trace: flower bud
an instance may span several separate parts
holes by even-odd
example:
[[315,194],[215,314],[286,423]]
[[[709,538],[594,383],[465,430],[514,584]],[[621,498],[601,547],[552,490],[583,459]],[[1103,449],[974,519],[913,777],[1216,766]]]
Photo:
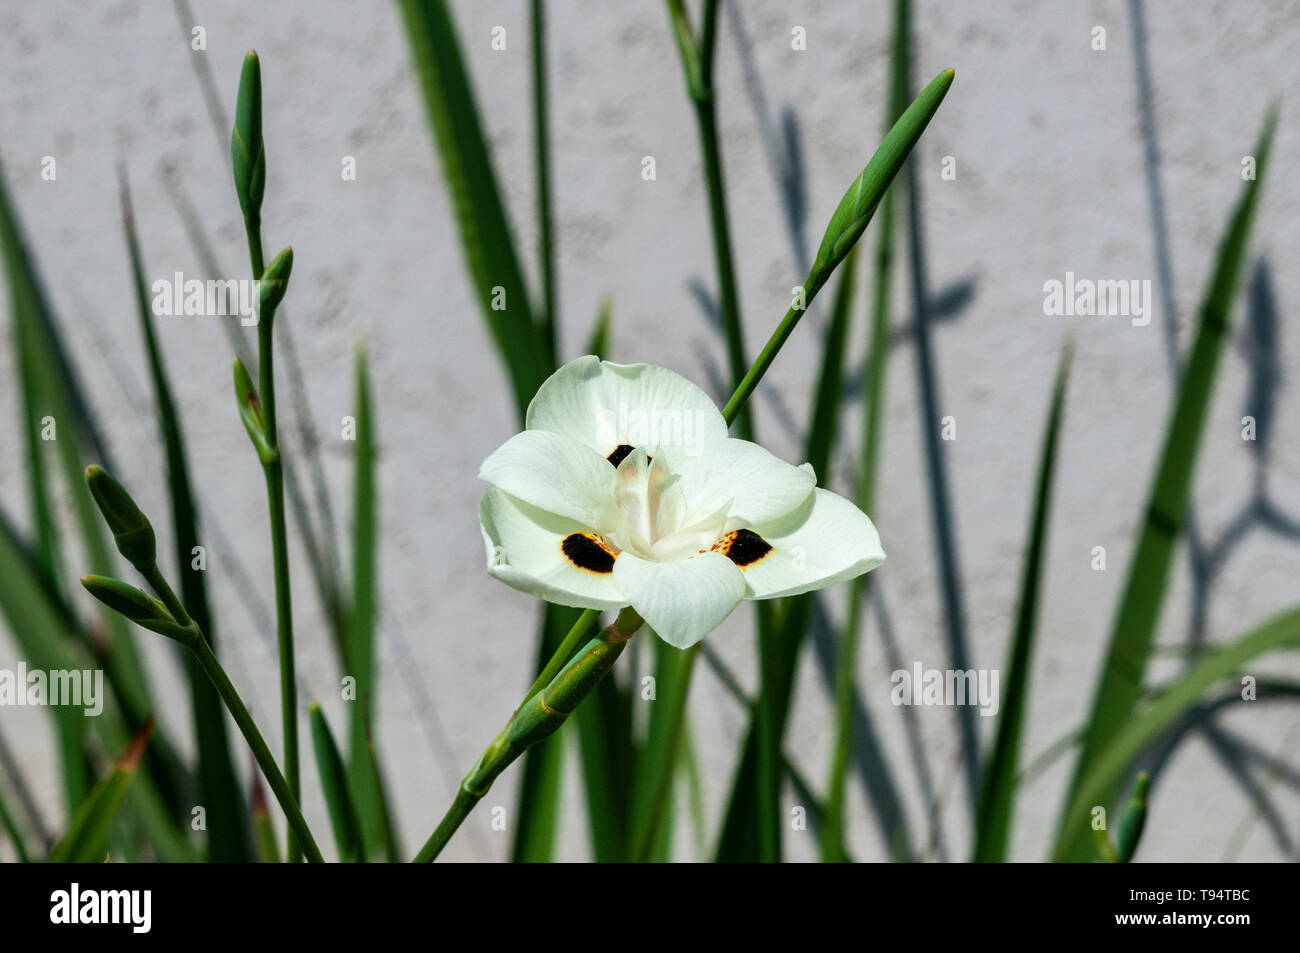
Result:
[[262,135],[262,102],[259,60],[255,52],[250,51],[244,59],[237,99],[234,127],[232,135],[231,152],[235,185],[241,208],[248,219],[259,217],[265,186],[265,156]]
[[269,442],[264,414],[253,383],[250,376],[241,361],[237,357],[234,361],[234,384],[239,414],[258,454],[260,460],[265,464],[273,463],[278,458],[278,454]]
[[291,247],[285,247],[265,268],[258,283],[259,300],[258,307],[259,326],[265,323],[264,331],[268,334],[275,311],[287,292],[288,281],[293,263],[293,252]]
[[152,526],[126,490],[102,468],[93,465],[86,468],[85,478],[97,505],[114,536],[115,543],[120,553],[140,572],[147,573],[156,564],[156,542]]
[[150,622],[166,622],[175,623],[175,619],[160,601],[151,597],[141,590],[122,581],[113,578],[95,575],[88,575],[81,578],[82,586],[93,596],[105,605],[129,619],[143,624]]

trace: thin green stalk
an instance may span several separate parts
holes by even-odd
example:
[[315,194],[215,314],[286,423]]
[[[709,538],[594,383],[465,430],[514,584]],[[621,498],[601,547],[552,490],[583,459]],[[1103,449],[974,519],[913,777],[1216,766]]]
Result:
[[[705,0],[701,31],[698,40],[694,37],[680,0],[668,0],[669,15],[677,38],[688,89],[695,112],[707,193],[718,286],[718,306],[725,337],[733,388],[739,385],[748,367],[745,350],[727,207],[720,140],[717,127],[713,67],[718,0]],[[737,434],[745,439],[753,439],[752,415],[745,414],[737,421]]]
[[[273,561],[280,677],[285,773],[295,801],[300,797],[300,776],[297,722],[297,688],[295,663],[283,466],[278,440],[274,375],[273,320],[278,300],[263,301],[258,323],[258,353],[259,387],[266,443],[270,453],[262,459],[267,493]],[[277,276],[283,274],[286,279],[293,260],[291,250],[286,250],[271,265]],[[262,258],[260,236],[250,230],[249,235],[250,256],[255,269],[260,266]],[[302,855],[291,828],[285,853],[289,863],[299,862]],[[277,263],[287,259],[288,265],[282,269],[276,268]],[[264,279],[268,269],[263,268],[257,275]]]
[[633,791],[634,798],[628,859],[639,862],[651,862],[657,857],[666,832],[671,811],[675,770],[680,761],[680,751],[686,723],[686,707],[693,670],[700,648],[699,643],[681,652],[659,641],[656,645],[657,662],[655,678],[659,697],[652,711],[646,740],[640,756]]
[[310,862],[322,864],[323,858],[298,805],[298,798],[279,769],[270,750],[236,690],[200,632],[195,629],[195,637],[188,646],[218,691],[244,737],[271,789],[285,814],[289,826],[294,834],[291,843],[297,846]]
[[[135,225],[125,165],[119,168],[122,209],[132,277],[138,305],[138,315],[155,394],[160,433],[165,447],[177,565],[183,598],[212,645],[215,631],[202,572],[191,568],[191,556],[199,540],[199,524],[180,418],[152,320],[142,254]],[[226,727],[219,699],[205,678],[192,663],[185,666],[190,688],[198,763],[198,793],[208,810],[208,857],[213,860],[243,862],[252,856],[248,819],[231,760]]]
[[[733,387],[739,385],[747,368],[727,208],[720,140],[717,127],[713,67],[718,8],[717,0],[705,0],[699,37],[693,32],[682,0],[668,0],[667,9],[681,57],[688,93],[694,109],[700,143],[718,283],[718,310],[725,338]],[[671,807],[673,774],[680,761],[679,750],[684,728],[687,693],[697,652],[691,650],[679,659],[660,659],[669,692],[664,704],[656,706],[639,763],[628,850],[635,860],[652,861],[670,833],[666,818]],[[754,439],[752,415],[744,413],[735,423],[739,437]],[[760,632],[768,628],[770,608],[759,603],[754,607]]]
[[551,195],[551,171],[549,137],[549,116],[546,77],[547,67],[545,17],[543,0],[531,0],[533,123],[539,239],[539,261],[542,284],[542,308],[538,318],[542,331],[542,341],[552,367],[558,363],[558,318],[556,312],[556,262]]
[[285,813],[288,825],[298,836],[292,841],[301,845],[311,862],[324,862],[298,805],[298,796],[280,771],[265,741],[243,702],[198,626],[191,620],[184,606],[156,565],[142,573],[180,627],[190,634],[181,642],[193,655],[216,689],[239,728],[272,790]]
[[251,266],[254,278],[261,278],[264,269],[263,246],[262,248],[260,215],[245,215],[245,228],[249,250]]
[[[855,679],[863,620],[873,577],[869,573],[850,582],[848,613],[836,663],[836,728],[822,830],[822,861],[843,863],[847,860],[845,813],[847,779],[852,743],[852,719]],[[876,264],[867,390],[864,408],[864,427],[855,503],[865,512],[873,512],[879,448],[883,426],[884,383],[889,347],[889,311],[894,223],[894,205],[892,193],[887,193],[883,200]]]
[[722,413],[729,422],[733,421],[771,365],[816,295],[865,229],[889,185],[900,170],[951,86],[955,75],[952,69],[942,72],[921,92],[893,126],[862,173],[844,196],[832,217],[813,265],[804,283],[802,299],[794,302],[742,380]]
[[[119,515],[136,516],[141,522],[127,534],[117,533],[120,549],[125,536],[148,537],[147,545],[124,553],[159,597],[155,601],[140,590],[113,578],[91,575],[82,578],[83,587],[109,608],[142,626],[176,641],[189,650],[214,687],[239,728],[286,816],[287,822],[311,862],[323,862],[323,858],[303,817],[298,803],[247,708],[211,649],[201,629],[192,619],[152,557],[152,532],[147,521],[122,490],[122,496],[100,502],[106,517]],[[101,470],[94,478],[104,477]]]
[[[258,448],[266,480],[274,568],[281,693],[285,772],[295,803],[300,795],[296,686],[283,470],[279,446],[274,381],[272,329],[275,310],[283,297],[292,265],[292,249],[284,250],[265,268],[261,234],[261,208],[265,190],[266,164],[262,125],[262,94],[259,59],[254,52],[248,52],[243,63],[237,99],[231,149],[234,182],[244,220],[253,278],[260,282],[258,293],[258,365],[263,447]],[[292,864],[302,858],[292,827],[288,835],[287,860]]]
[[556,651],[539,674],[525,695],[520,707],[551,682],[568,663],[590,637],[590,633],[599,619],[601,611],[594,609],[586,609],[578,618]]
[[1046,556],[1052,490],[1072,352],[1072,346],[1066,345],[1056,374],[1043,441],[1024,562],[1016,621],[1006,671],[1005,685],[993,747],[984,766],[977,803],[975,841],[972,858],[976,862],[1003,862],[1006,858],[1017,791],[1017,773],[1022,732],[1026,714],[1039,603]]
[[781,745],[781,732],[777,722],[775,697],[778,693],[781,678],[778,643],[783,631],[776,623],[772,612],[758,615],[759,693],[756,701],[755,716],[757,735],[757,755],[756,798],[758,822],[758,858],[761,863],[779,862],[781,849],[781,823],[779,808],[781,777],[778,762]]
[[[610,669],[643,621],[632,609],[623,609],[615,621],[594,638],[540,690],[531,695],[514,714],[461,783],[453,803],[427,842],[414,859],[416,863],[433,861],[498,776],[527,749],[553,734]],[[569,635],[582,629],[586,616],[585,612]]]
[[[895,202],[892,190],[887,190],[881,200],[879,238],[876,254],[869,359],[863,418],[863,435],[856,490],[856,503],[863,512],[873,512],[881,439],[883,431],[886,369],[888,365],[895,221]],[[861,576],[850,582],[847,620],[836,663],[836,738],[834,743],[822,831],[822,861],[843,863],[847,860],[845,814],[848,769],[851,752],[854,685],[861,631],[874,575]],[[895,7],[890,91],[886,120],[887,128],[900,118],[907,106],[908,64],[910,59],[907,0],[897,0]]]
[[[299,757],[298,751],[296,674],[292,626],[292,616],[282,463],[277,459],[264,465],[270,515],[270,525],[273,551],[285,766],[290,790],[296,800],[300,794]],[[268,341],[260,361],[262,394],[266,395],[267,432],[272,448],[279,452],[275,439],[273,383],[271,385],[270,348]],[[302,857],[291,832],[287,849],[288,862],[295,863]]]

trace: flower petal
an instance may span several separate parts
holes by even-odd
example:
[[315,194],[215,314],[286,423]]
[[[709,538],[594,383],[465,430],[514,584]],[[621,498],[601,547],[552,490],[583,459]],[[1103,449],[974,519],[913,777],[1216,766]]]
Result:
[[746,592],[743,574],[729,559],[717,553],[707,552],[678,562],[664,563],[644,560],[625,551],[614,564],[614,582],[632,606],[663,640],[678,648],[685,649],[695,644],[722,622],[740,602]]
[[546,512],[514,498],[497,488],[489,487],[480,499],[479,512],[489,573],[513,588],[557,604],[584,608],[617,609],[629,604],[618,589],[611,572],[600,573],[580,568],[564,556],[562,545],[565,539],[584,530],[580,524]]
[[698,386],[666,368],[647,364],[613,364],[588,355],[565,364],[541,385],[526,413],[526,428],[560,432],[591,447],[607,458],[621,447],[641,447],[653,454],[657,449],[680,448],[691,454],[727,438],[727,426],[714,402]]
[[480,468],[479,477],[516,498],[548,512],[574,520],[589,529],[597,524],[614,499],[616,470],[590,447],[561,434],[540,430],[529,430],[517,434],[490,455]]
[[757,444],[733,437],[697,455],[674,454],[668,465],[679,477],[680,485],[689,508],[688,520],[702,517],[729,505],[729,521],[739,526],[752,526],[777,520],[795,510],[809,498],[816,481],[811,469],[789,464]]
[[863,574],[881,564],[885,557],[877,531],[869,518],[850,501],[830,491],[818,488],[804,506],[783,520],[753,529],[774,549],[759,560],[744,568],[743,572],[747,586],[746,598],[763,599],[793,595],[827,587]]

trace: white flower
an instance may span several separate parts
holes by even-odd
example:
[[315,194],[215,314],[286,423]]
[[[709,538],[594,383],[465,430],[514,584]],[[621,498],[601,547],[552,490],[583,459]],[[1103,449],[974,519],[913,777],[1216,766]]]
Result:
[[586,355],[563,366],[542,384],[527,410],[525,431],[511,438],[482,464],[479,477],[492,485],[480,500],[480,518],[490,573],[514,588],[561,605],[610,610],[631,605],[662,639],[679,648],[690,647],[721,623],[743,599],[766,599],[803,593],[856,577],[878,566],[885,558],[876,529],[866,515],[841,496],[816,487],[812,467],[789,465],[754,443],[729,437],[723,416],[700,388],[665,368],[646,364],[618,365]]

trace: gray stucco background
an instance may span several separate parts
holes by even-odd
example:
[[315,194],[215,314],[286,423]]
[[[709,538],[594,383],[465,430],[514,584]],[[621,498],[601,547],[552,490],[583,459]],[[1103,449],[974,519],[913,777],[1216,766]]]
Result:
[[[213,132],[190,58],[209,57],[228,113],[246,48],[262,56],[268,169],[264,225],[268,252],[292,243],[296,270],[280,323],[292,324],[343,540],[347,540],[351,449],[339,429],[352,407],[352,349],[368,344],[381,450],[382,602],[380,748],[408,850],[428,835],[462,775],[516,704],[532,663],[536,605],[486,576],[477,522],[478,463],[516,429],[507,385],[473,300],[397,10],[385,2],[190,2],[208,49],[194,53],[170,3],[57,1],[0,11],[0,160],[73,355],[121,473],[140,501],[161,510],[166,486],[119,220],[114,163],[128,165],[149,278],[202,272],[163,180],[167,168],[196,207],[232,277],[243,276],[247,254],[224,141]],[[1267,103],[1300,87],[1300,5],[1260,2],[916,3],[914,79],[921,82],[950,65],[958,78],[918,151],[929,294],[954,303],[932,327],[940,414],[956,418],[956,440],[942,443],[973,665],[1002,669],[1015,608],[1038,449],[1056,357],[1067,336],[1078,348],[1067,408],[1023,759],[1034,759],[1086,716],[1170,406],[1173,379],[1164,336],[1171,320],[1184,347]],[[577,356],[604,295],[614,299],[612,360],[663,363],[724,397],[725,350],[691,290],[715,287],[696,132],[662,3],[553,2],[550,6],[551,82],[563,353]],[[725,4],[718,49],[719,110],[748,350],[757,352],[803,276],[779,189],[783,115],[791,115],[803,184],[802,255],[815,249],[827,216],[879,141],[890,17],[888,3],[734,1]],[[215,318],[160,319],[209,536],[209,576],[230,671],[278,751],[278,690],[263,479],[230,401],[228,339]],[[896,280],[896,328],[876,520],[890,558],[875,580],[898,661],[949,667],[922,429],[941,425],[921,418],[907,270]],[[1282,859],[1288,851],[1233,778],[1248,770],[1294,839],[1300,799],[1254,755],[1232,766],[1200,735],[1181,747],[1155,789],[1142,860]],[[923,853],[936,814],[947,859],[967,856],[970,818],[952,710],[894,707],[878,617],[865,640],[858,685],[905,810],[914,846]],[[1300,341],[1289,320],[1300,296],[1297,104],[1285,101],[1246,275],[1271,285],[1278,331],[1268,490],[1279,509],[1300,522],[1300,448],[1294,440]],[[519,0],[452,4],[521,250],[535,273],[526,4]],[[1243,286],[1195,480],[1197,530],[1212,545],[1251,498],[1257,449],[1240,438],[1252,380]],[[1255,526],[1232,550],[1213,579],[1205,632],[1222,641],[1296,602],[1297,541]],[[787,345],[756,396],[758,439],[796,463],[818,362],[825,299]],[[691,702],[712,832],[719,818],[746,716],[701,664]],[[1043,316],[1043,283],[1070,270],[1082,277],[1153,279],[1156,306],[1148,327],[1120,318]],[[314,696],[340,724],[339,675],[299,548],[294,580],[303,703]],[[804,655],[786,749],[818,787],[825,775],[832,721],[827,682],[812,652]],[[1064,758],[1020,793],[1013,846],[1016,859],[1045,857],[1071,760]],[[45,712],[11,708],[0,725],[57,822],[56,749]],[[1296,711],[1285,704],[1238,705],[1216,723],[1260,751],[1296,763]],[[26,512],[17,393],[0,387],[0,502],[20,525]],[[1161,282],[1136,62],[1147,57],[1172,284]],[[189,710],[170,648],[140,634],[172,734],[188,738]],[[751,689],[756,683],[751,613],[743,606],[709,641]],[[1186,642],[1193,584],[1180,552],[1159,633],[1162,647]],[[888,856],[874,808],[855,777],[851,802],[851,850],[865,860]],[[479,813],[447,851],[455,859],[503,859],[510,843]],[[574,765],[559,856],[585,859],[587,835]],[[850,405],[829,484],[847,492],[860,428]],[[304,808],[314,827],[326,828],[325,806],[308,760]],[[865,352],[865,309],[857,309],[848,364],[856,372]],[[1261,661],[1255,674],[1300,674],[1294,654]],[[1178,655],[1162,651],[1152,674],[1159,683],[1182,669]],[[791,857],[815,857],[814,834],[788,834]],[[923,741],[927,782],[919,781],[907,722]],[[514,772],[486,800],[513,809]],[[0,667],[17,664],[16,646],[0,637]],[[841,586],[823,600],[838,619],[847,593]],[[0,366],[14,368],[12,334],[4,334]],[[342,156],[356,156],[357,180],[341,180]],[[253,582],[253,598],[237,590],[236,562]],[[791,50],[792,27],[806,28],[807,51]],[[940,178],[941,156],[956,158],[956,180]],[[641,180],[644,155],[656,157],[657,180]],[[40,178],[45,155],[57,159],[57,181]],[[495,25],[506,27],[507,50],[490,49]],[[1091,569],[1094,546],[1106,547],[1107,570]],[[1091,49],[1093,27],[1106,28],[1107,50]],[[291,452],[301,445],[284,396]],[[691,856],[683,807],[678,852]],[[1135,33],[1134,7],[1143,10],[1145,44]]]

